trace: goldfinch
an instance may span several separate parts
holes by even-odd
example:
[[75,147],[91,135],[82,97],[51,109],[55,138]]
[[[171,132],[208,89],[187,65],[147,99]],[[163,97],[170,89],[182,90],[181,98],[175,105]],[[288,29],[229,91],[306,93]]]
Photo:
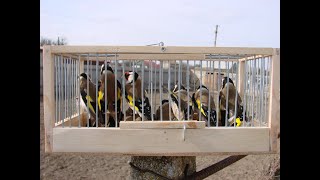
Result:
[[[186,88],[182,85],[180,85],[180,89],[178,89],[178,85],[175,85],[173,91],[169,91],[170,95],[170,99],[171,107],[175,119],[180,120],[187,120],[189,115],[189,119],[193,119],[191,115],[193,111],[192,108],[192,103],[190,95],[189,98],[189,103],[188,100],[188,94]],[[179,105],[179,94],[180,96],[180,108]],[[189,113],[188,110],[188,105],[189,107]]]
[[[202,114],[200,115],[201,119],[199,120],[205,120],[206,124],[207,125],[208,125],[208,121],[209,115],[210,113],[210,118],[209,123],[210,121],[210,126],[216,126],[217,121],[216,114],[215,103],[212,94],[210,94],[210,97],[209,96],[209,91],[207,87],[203,85],[200,87],[199,85],[194,94],[193,92],[192,99],[195,111],[199,114],[197,115]],[[210,98],[210,110],[209,107],[209,98]]]
[[[151,114],[151,108],[149,100],[145,91],[142,93],[144,93],[143,98],[145,99],[142,99],[141,90],[141,79],[138,74],[138,73],[130,71],[127,72],[126,71],[124,75],[125,81],[125,99],[126,99],[129,106],[132,110],[142,118],[144,114],[144,116],[146,120],[150,120],[152,119]],[[142,116],[142,111],[144,111],[144,113]],[[133,89],[134,91],[134,97],[133,94]],[[144,109],[144,110],[141,109],[145,108]]]
[[[96,125],[96,86],[87,75],[86,73],[81,73],[79,76],[80,83],[79,88],[80,86],[80,94],[83,101],[86,106],[88,107],[90,116],[89,119],[89,127],[95,127]],[[89,89],[87,89],[87,85],[89,87]],[[86,84],[89,82],[89,85]],[[88,93],[89,91],[89,95]]]
[[[98,99],[98,105],[101,110],[103,116],[103,120],[104,122],[105,110],[105,104],[108,104],[107,105],[107,109],[110,113],[110,115],[109,122],[107,122],[107,126],[111,127],[115,127],[115,118],[116,120],[115,111],[115,103],[117,100],[117,116],[118,120],[117,121],[117,125],[122,120],[123,114],[121,110],[121,98],[122,94],[121,93],[122,91],[120,82],[117,79],[117,87],[115,87],[115,84],[116,78],[113,70],[108,63],[106,67],[105,64],[103,64],[100,71],[100,81],[101,85],[99,90]],[[108,96],[106,96],[107,102],[108,103],[105,103],[105,94]],[[106,91],[105,88],[105,82],[107,82],[106,87]],[[115,88],[117,88],[117,91],[115,95],[115,92]]]
[[[225,77],[222,80],[222,86],[219,93],[219,101],[220,107],[221,121],[223,126],[225,126],[225,116],[227,116],[228,122],[228,126],[234,126],[234,120],[235,118],[236,123],[236,127],[242,125],[243,117],[243,109],[242,100],[240,96],[235,87],[234,83],[231,78]],[[235,103],[236,103],[237,107],[237,116],[238,117],[234,118],[235,112]],[[237,103],[235,101],[236,95],[237,97]],[[226,109],[227,104],[228,103],[228,108],[229,109]],[[227,101],[227,93],[228,95],[228,102]],[[246,120],[247,122],[247,118],[245,118]]]

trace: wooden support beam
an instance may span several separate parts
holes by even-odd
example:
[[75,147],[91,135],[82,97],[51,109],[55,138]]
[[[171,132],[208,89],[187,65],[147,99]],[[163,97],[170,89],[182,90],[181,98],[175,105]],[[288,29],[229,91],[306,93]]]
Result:
[[269,113],[269,117],[270,137],[270,151],[274,152],[278,152],[280,150],[278,146],[278,144],[280,140],[280,49],[274,49],[274,53],[272,57],[270,83],[271,83],[270,88],[270,94]]
[[245,55],[249,54],[266,55],[272,55],[272,48],[262,48],[240,47],[205,47],[171,46],[162,46],[164,47],[158,46],[71,46],[66,45],[62,46],[51,46],[53,53],[107,53],[130,54],[173,54],[226,54]]
[[53,132],[52,128],[54,127],[55,119],[55,106],[54,85],[54,59],[51,53],[51,47],[49,46],[44,46],[43,51],[43,95],[44,111],[44,115],[45,137],[45,152],[52,152],[53,144]]
[[224,127],[213,128],[195,129],[131,129],[109,128],[63,128],[57,127],[53,129],[54,141],[53,152],[101,152],[110,154],[127,155],[152,156],[192,156],[203,155],[226,154],[242,154],[267,153],[269,150],[269,128]]

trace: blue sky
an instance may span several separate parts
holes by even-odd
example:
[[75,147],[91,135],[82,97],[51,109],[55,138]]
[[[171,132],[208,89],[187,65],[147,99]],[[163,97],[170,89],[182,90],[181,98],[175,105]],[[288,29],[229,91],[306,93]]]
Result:
[[267,47],[280,48],[280,0],[219,0],[158,0],[156,1],[146,0],[57,0],[40,0],[40,36],[56,39],[59,36],[66,37],[69,45],[144,45],[156,43],[162,41],[167,46],[214,46],[214,34],[215,26],[219,25],[217,42],[217,46],[228,47]]

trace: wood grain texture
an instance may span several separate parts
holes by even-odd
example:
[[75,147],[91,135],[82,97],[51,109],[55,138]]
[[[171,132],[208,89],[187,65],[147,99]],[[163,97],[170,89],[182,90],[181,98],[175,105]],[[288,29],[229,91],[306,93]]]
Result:
[[120,129],[159,129],[163,128],[176,129],[183,129],[185,124],[187,129],[198,129],[205,128],[205,122],[203,121],[121,121],[120,124]]
[[226,128],[220,127],[216,128],[194,129],[189,129],[185,130],[185,140],[183,140],[183,129],[131,129],[109,128],[60,128],[58,127],[53,129],[54,136],[53,143],[54,141],[53,152],[100,152],[114,154],[139,155],[143,156],[148,155],[206,155],[218,153],[229,154],[239,154],[264,153],[269,151],[269,128],[232,128],[234,127]]
[[202,47],[180,46],[166,46],[162,47],[158,46],[70,46],[66,45],[64,46],[52,46],[52,52],[55,53],[116,53],[123,54],[121,53],[128,54],[132,53],[143,54],[166,54],[166,53],[170,54],[174,53],[181,54],[197,54],[201,53],[206,54],[229,54],[242,55],[247,54],[268,55],[272,55],[274,49],[270,48],[263,48],[241,47]]
[[271,73],[270,82],[271,82],[270,89],[270,93],[269,114],[269,127],[271,128],[270,133],[270,147],[272,152],[277,152],[280,150],[278,146],[278,141],[280,141],[280,49],[274,49],[274,54],[272,57]]
[[55,119],[55,108],[54,87],[54,60],[52,55],[51,54],[51,46],[44,46],[43,49],[43,92],[44,114],[45,136],[45,152],[50,152],[52,151],[53,143],[53,133],[52,128],[54,127]]

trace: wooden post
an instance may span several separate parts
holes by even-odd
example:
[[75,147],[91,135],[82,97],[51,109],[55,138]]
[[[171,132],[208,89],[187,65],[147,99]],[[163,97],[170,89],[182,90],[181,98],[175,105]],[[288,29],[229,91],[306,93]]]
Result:
[[196,170],[196,156],[132,156],[130,164],[131,166],[130,179],[185,179],[186,176],[193,174]]
[[54,86],[54,59],[51,53],[51,46],[44,46],[43,51],[43,92],[44,114],[45,136],[45,152],[52,152],[53,144],[53,129],[55,121],[55,107]]
[[275,152],[279,152],[280,148],[278,147],[280,140],[280,49],[274,49],[274,54],[273,52],[272,60],[270,78],[270,94],[269,113],[269,117],[270,137],[270,151]]

